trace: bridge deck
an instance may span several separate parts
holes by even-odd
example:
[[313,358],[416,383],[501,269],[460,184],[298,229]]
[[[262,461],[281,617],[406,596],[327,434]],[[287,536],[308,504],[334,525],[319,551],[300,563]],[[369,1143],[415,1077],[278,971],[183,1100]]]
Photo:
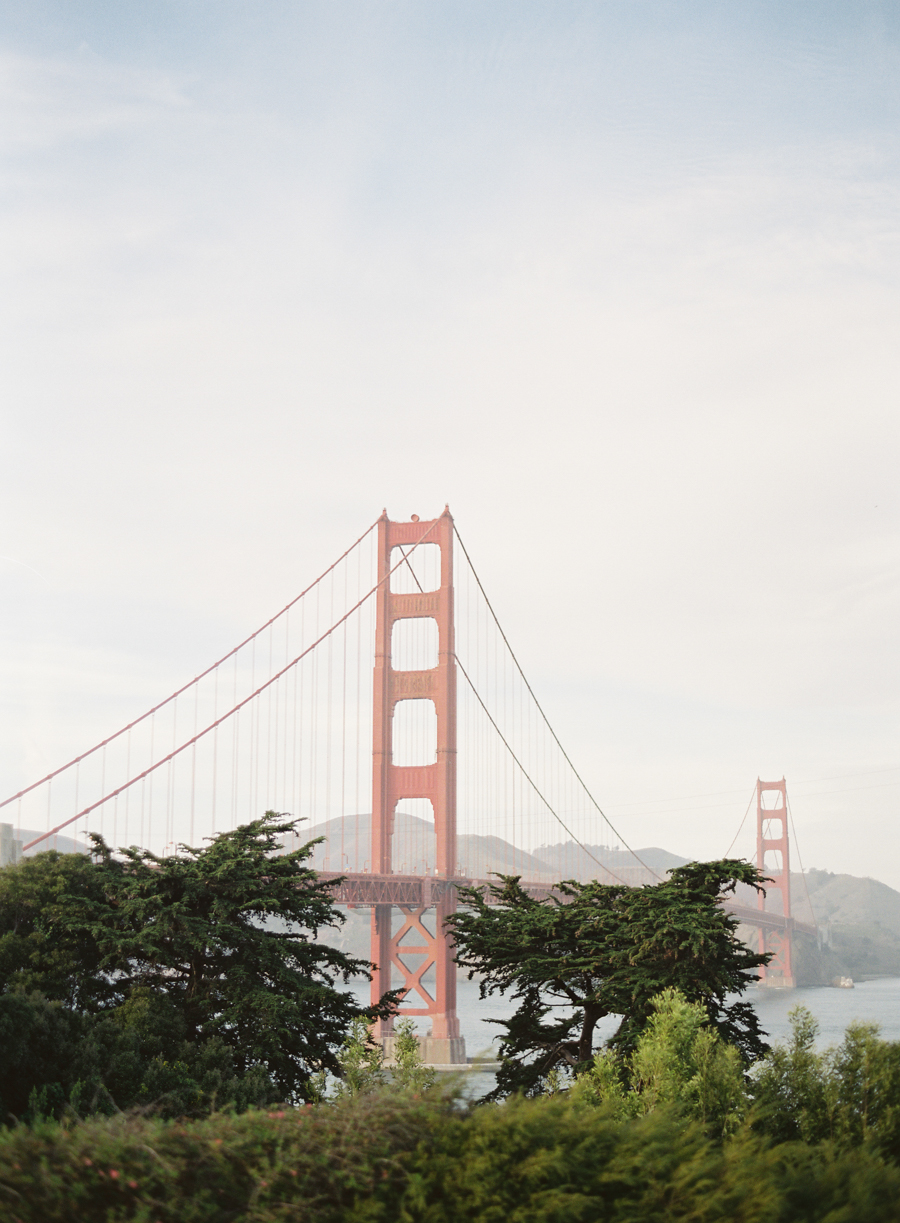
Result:
[[[491,880],[474,878],[387,874],[319,872],[319,878],[326,880],[341,880],[334,893],[337,902],[353,907],[366,907],[377,904],[402,905],[411,908],[432,907],[458,888],[473,887],[487,887]],[[731,902],[725,902],[725,907],[743,923],[765,929],[784,930],[787,923],[782,915]],[[537,899],[546,899],[553,891],[553,885],[523,881],[523,887]],[[789,918],[791,930],[816,935],[816,927]]]

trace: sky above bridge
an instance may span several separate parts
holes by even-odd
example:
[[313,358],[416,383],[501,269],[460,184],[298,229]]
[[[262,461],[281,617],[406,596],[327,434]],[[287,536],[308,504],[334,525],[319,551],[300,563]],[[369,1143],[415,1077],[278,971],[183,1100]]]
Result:
[[432,516],[448,502],[506,628],[563,741],[630,842],[708,858],[726,851],[757,778],[787,778],[804,865],[874,876],[900,888],[900,653],[900,411],[900,9],[893,3],[504,3],[236,3],[7,0],[0,13],[0,251],[0,789],[8,794],[99,739],[208,664],[290,599],[379,514]]

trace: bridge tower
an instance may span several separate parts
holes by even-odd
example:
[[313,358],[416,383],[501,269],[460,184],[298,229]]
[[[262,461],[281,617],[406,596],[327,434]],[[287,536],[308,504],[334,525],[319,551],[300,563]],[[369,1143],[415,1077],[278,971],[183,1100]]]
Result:
[[[402,918],[399,930],[392,931],[392,904],[373,905],[371,960],[377,965],[372,982],[373,1003],[392,985],[392,975],[420,1005],[404,1008],[404,1014],[430,1016],[431,1029],[423,1044],[423,1059],[430,1063],[465,1063],[465,1046],[456,1012],[456,969],[451,940],[443,921],[456,907],[456,893],[451,881],[456,873],[456,668],[454,630],[453,521],[448,507],[438,519],[427,521],[393,522],[384,513],[378,524],[378,580],[375,652],[373,741],[373,785],[371,871],[381,875],[393,874],[392,839],[396,806],[401,799],[429,799],[433,812],[436,846],[435,874],[424,891],[422,907],[398,905]],[[394,710],[404,699],[433,701],[437,725],[436,760],[404,767],[393,763]],[[404,619],[430,617],[436,622],[438,633],[438,665],[426,671],[394,670],[391,653],[394,624]],[[391,569],[403,555],[394,551],[428,543],[440,548],[440,582],[437,589],[402,593],[391,590]],[[375,1037],[391,1037],[392,1021],[380,1022]],[[434,965],[435,983],[431,990],[422,982],[423,975]],[[414,969],[404,962],[404,956],[421,961]],[[431,931],[426,914],[430,908],[434,927]]]
[[[795,984],[791,959],[793,923],[790,898],[790,869],[786,783],[783,777],[780,782],[764,782],[757,779],[757,868],[773,882],[766,885],[768,895],[776,894],[780,897],[781,909],[785,922],[783,930],[759,928],[759,953],[774,953],[770,963],[760,969],[760,984],[770,987],[793,988]],[[775,794],[775,806],[765,807],[763,798],[765,794]],[[765,910],[767,898],[759,893],[757,901],[758,909]]]

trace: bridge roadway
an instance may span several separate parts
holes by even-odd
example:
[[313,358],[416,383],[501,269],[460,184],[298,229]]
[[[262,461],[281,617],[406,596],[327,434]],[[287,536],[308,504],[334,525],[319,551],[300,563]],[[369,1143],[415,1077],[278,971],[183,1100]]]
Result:
[[[394,874],[318,872],[319,878],[325,880],[343,880],[334,892],[335,900],[350,907],[366,907],[377,904],[400,905],[415,909],[434,906],[446,897],[449,891],[462,887],[486,887],[490,881],[485,879]],[[790,930],[815,936],[817,932],[814,926],[791,918],[786,921],[782,915],[728,901],[723,906],[744,924],[771,930]],[[546,899],[553,891],[553,885],[523,881],[523,887],[536,899]]]

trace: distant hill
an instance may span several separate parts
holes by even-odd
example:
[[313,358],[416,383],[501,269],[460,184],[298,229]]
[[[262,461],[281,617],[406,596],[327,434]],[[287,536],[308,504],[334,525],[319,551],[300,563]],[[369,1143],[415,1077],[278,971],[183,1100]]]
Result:
[[791,874],[792,913],[800,920],[814,920],[820,931],[818,943],[802,937],[797,940],[797,972],[799,983],[827,983],[837,976],[850,976],[857,980],[875,976],[900,976],[900,892],[876,880],[812,869],[804,875]]
[[572,841],[541,846],[534,851],[535,855],[556,878],[573,878],[586,881],[598,877],[598,863],[612,874],[621,874],[630,882],[629,873],[635,871],[647,876],[634,882],[655,882],[657,877],[665,877],[666,872],[689,861],[658,847],[642,848],[635,851],[619,850],[600,845],[590,845],[583,847]]
[[[302,828],[297,844],[324,836],[324,842],[314,848],[311,864],[317,870],[356,872],[371,872],[370,814],[362,814],[335,818],[326,822]],[[459,871],[471,878],[484,878],[491,872],[522,875],[554,883],[558,879],[553,869],[533,855],[498,837],[464,834],[457,837],[457,859]],[[434,825],[399,808],[395,814],[392,849],[393,871],[399,874],[433,874],[436,864]]]
[[[470,878],[486,878],[492,873],[522,875],[539,882],[555,882],[565,878],[587,880],[600,877],[610,883],[620,879],[630,884],[653,882],[667,870],[686,861],[662,849],[650,848],[638,851],[636,856],[630,852],[597,845],[583,847],[571,841],[538,847],[530,853],[498,837],[461,833],[457,839],[457,860],[459,873]],[[315,848],[311,862],[315,869],[354,872],[371,871],[370,814],[360,814],[336,818],[310,827],[303,827],[300,835],[304,842],[323,836],[324,842]],[[393,869],[397,874],[432,874],[436,865],[434,826],[430,822],[403,811],[401,806],[395,814],[392,851]]]
[[[72,853],[89,853],[88,846],[83,842],[58,833],[26,851],[25,856],[29,857],[49,849],[53,849],[65,854]],[[37,837],[42,835],[43,830],[22,829],[15,831],[15,838],[25,844]]]
[[804,875],[791,874],[792,911],[798,919],[809,921],[813,915],[816,922],[838,926],[873,924],[879,926],[900,938],[900,892],[871,878],[862,878],[820,870],[811,870]]
[[[795,941],[795,970],[800,984],[827,984],[834,976],[850,976],[856,979],[881,975],[900,976],[900,892],[876,880],[818,870],[791,876],[792,913],[798,920],[819,926],[819,940],[799,935]],[[655,846],[631,852],[600,845],[581,846],[571,841],[542,845],[529,853],[500,838],[463,833],[458,837],[457,858],[460,872],[471,878],[486,878],[490,873],[521,874],[541,882],[556,882],[564,878],[620,880],[634,884],[650,883],[687,859]],[[361,813],[303,828],[297,844],[321,837],[326,841],[315,848],[311,864],[318,870],[361,872],[371,870],[370,815]],[[395,815],[393,854],[396,873],[431,874],[435,868],[434,825],[401,809]],[[368,913],[352,914],[343,936],[359,955],[367,955]],[[60,834],[28,850],[29,857],[48,848],[62,853],[89,852],[86,843]],[[25,843],[40,835],[41,830],[21,829],[15,837]],[[755,903],[751,889],[739,889],[743,903]],[[755,930],[744,926],[741,936],[755,945]],[[778,903],[773,893],[769,908]]]

